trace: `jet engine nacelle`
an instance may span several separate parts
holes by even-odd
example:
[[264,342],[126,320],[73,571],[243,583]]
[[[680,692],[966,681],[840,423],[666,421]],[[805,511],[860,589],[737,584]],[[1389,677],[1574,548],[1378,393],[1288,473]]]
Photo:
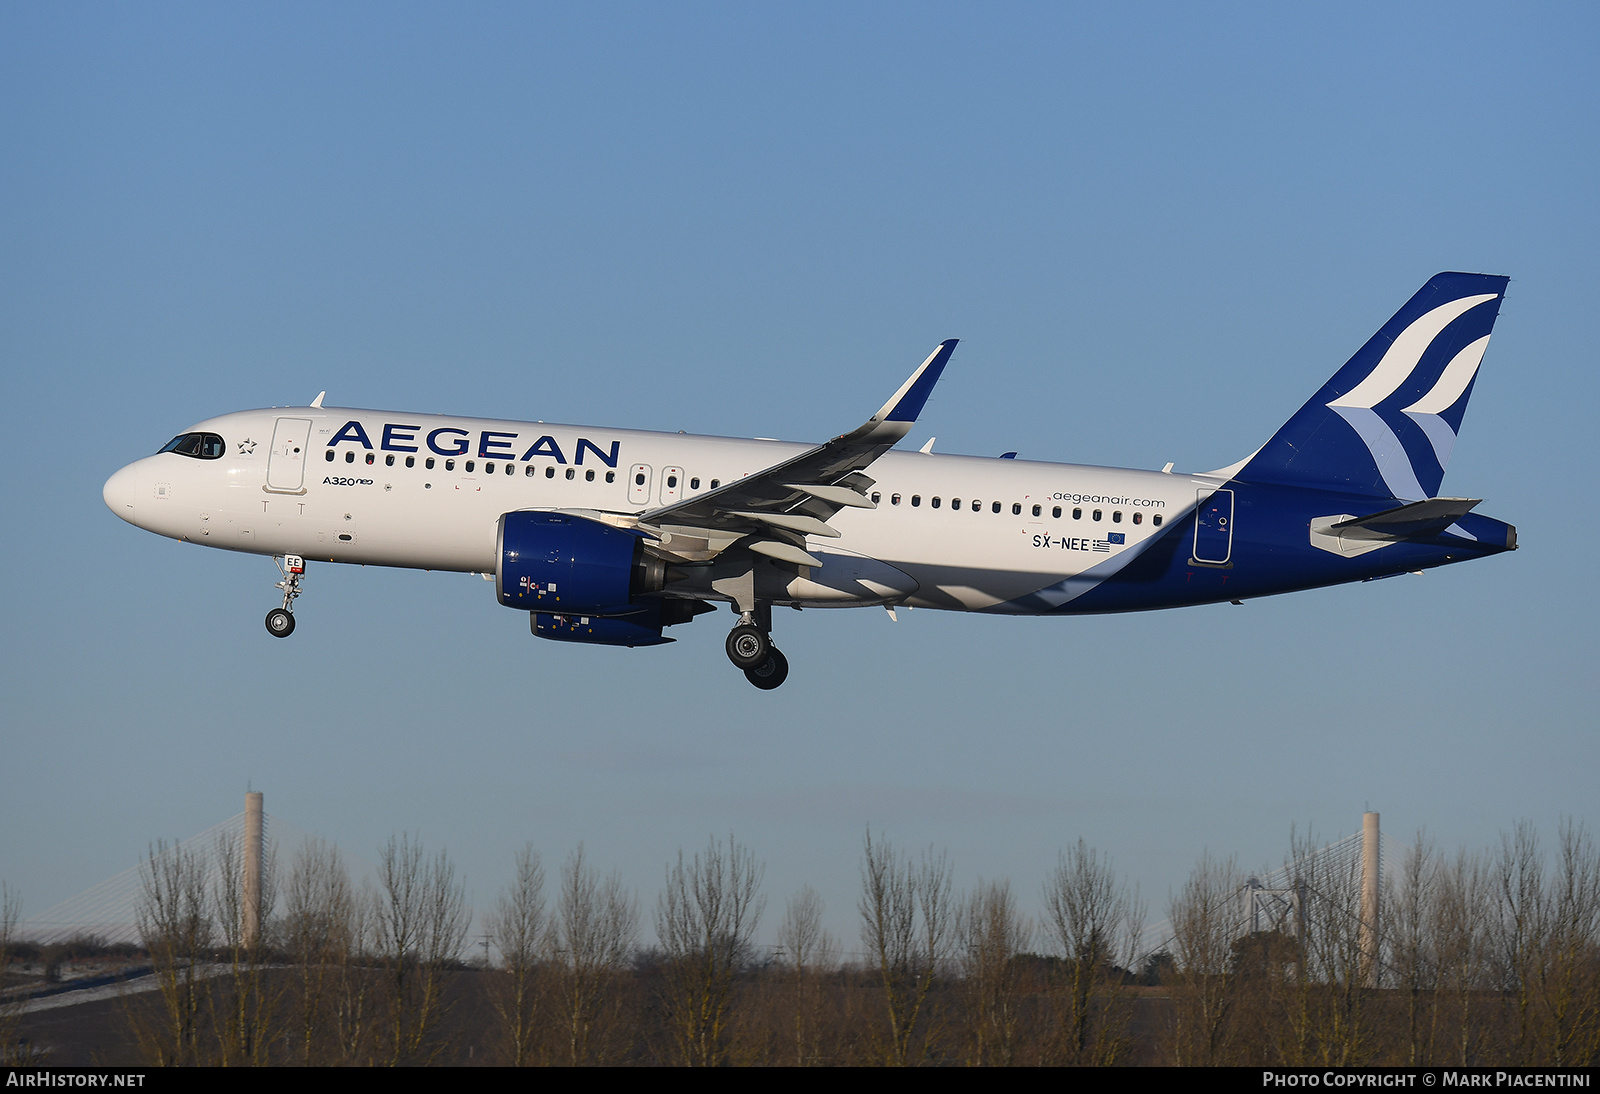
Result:
[[635,599],[639,594],[659,590],[664,580],[664,566],[644,556],[642,539],[636,534],[579,516],[553,512],[516,511],[504,514],[499,520],[496,581],[498,600],[508,607],[538,612],[597,617],[632,615],[641,609]]
[[670,643],[675,640],[662,635],[663,621],[662,605],[658,602],[648,604],[627,617],[606,617],[538,612],[530,612],[530,626],[534,636],[559,641],[632,647]]

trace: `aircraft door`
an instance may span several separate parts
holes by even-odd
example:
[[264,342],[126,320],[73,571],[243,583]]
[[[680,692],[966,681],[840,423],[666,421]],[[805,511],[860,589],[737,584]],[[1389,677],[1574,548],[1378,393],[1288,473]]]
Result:
[[669,505],[675,503],[681,498],[683,491],[683,469],[676,467],[669,467],[664,469],[660,501],[662,505]]
[[1231,556],[1231,541],[1233,533],[1234,495],[1232,490],[1220,489],[1208,495],[1201,495],[1197,511],[1193,557],[1196,562],[1220,565],[1229,563]]
[[649,505],[651,498],[652,469],[650,465],[636,464],[629,469],[629,500],[631,504],[642,505]]
[[306,449],[312,424],[311,420],[296,418],[279,418],[276,423],[267,470],[267,490],[282,492],[303,492]]

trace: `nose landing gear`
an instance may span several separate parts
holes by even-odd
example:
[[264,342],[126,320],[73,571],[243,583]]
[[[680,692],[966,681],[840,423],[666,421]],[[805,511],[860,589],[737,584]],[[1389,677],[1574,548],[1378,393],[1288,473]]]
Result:
[[295,630],[295,621],[292,611],[292,603],[301,594],[300,585],[305,569],[303,557],[295,555],[286,555],[282,559],[274,558],[284,578],[275,587],[284,591],[283,605],[268,612],[265,620],[265,626],[269,633],[278,638],[287,638]]

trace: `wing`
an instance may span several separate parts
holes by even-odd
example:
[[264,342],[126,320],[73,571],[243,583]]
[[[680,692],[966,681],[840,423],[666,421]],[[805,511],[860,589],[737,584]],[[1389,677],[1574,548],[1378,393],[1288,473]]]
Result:
[[657,537],[659,552],[689,561],[706,561],[736,543],[759,554],[807,567],[822,564],[805,550],[805,536],[838,537],[826,521],[845,507],[875,508],[866,493],[875,481],[862,472],[908,433],[944,369],[958,340],[943,341],[889,400],[860,427],[786,461],[689,500],[640,514],[638,528]]

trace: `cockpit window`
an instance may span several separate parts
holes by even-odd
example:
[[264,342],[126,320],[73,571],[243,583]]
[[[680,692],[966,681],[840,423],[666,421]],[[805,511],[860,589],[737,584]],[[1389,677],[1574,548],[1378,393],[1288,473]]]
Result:
[[160,450],[161,453],[171,452],[199,459],[219,459],[225,454],[226,442],[217,434],[196,432],[179,435]]

